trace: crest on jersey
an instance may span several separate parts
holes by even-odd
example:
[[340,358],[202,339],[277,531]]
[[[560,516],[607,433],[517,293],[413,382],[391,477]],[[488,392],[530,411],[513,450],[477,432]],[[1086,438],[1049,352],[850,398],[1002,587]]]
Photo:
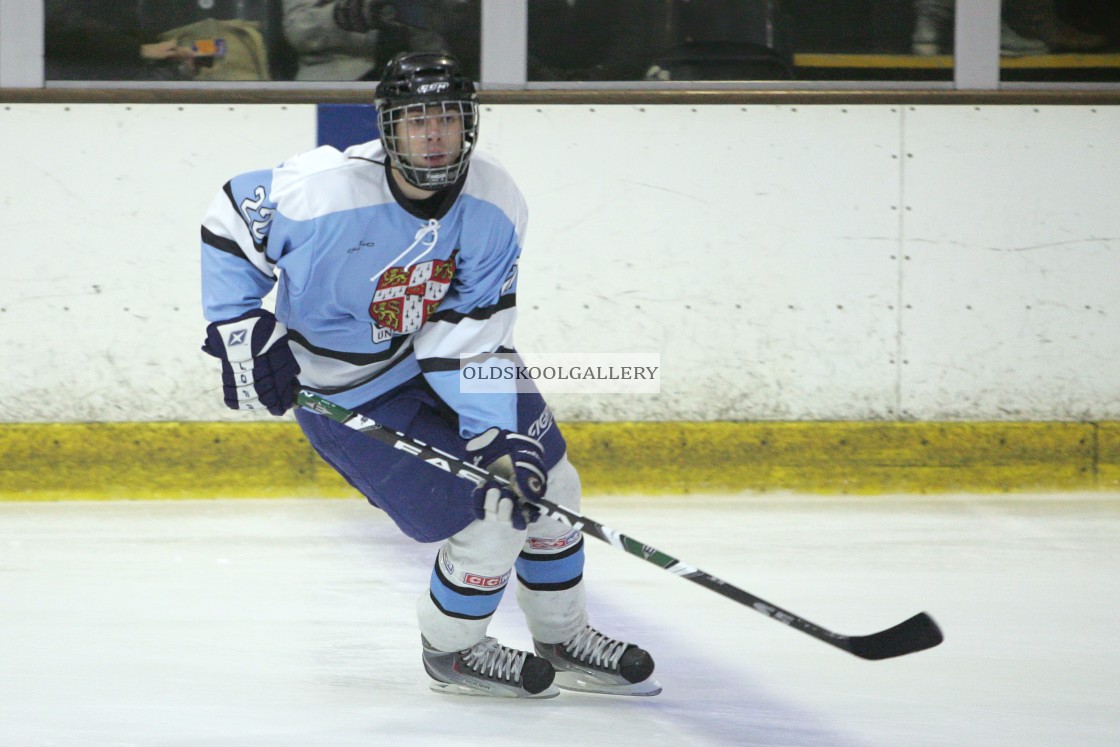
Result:
[[391,267],[382,272],[369,307],[369,314],[373,322],[373,342],[382,342],[395,335],[414,333],[436,309],[448,291],[456,269],[455,252],[447,260],[433,260],[406,267]]

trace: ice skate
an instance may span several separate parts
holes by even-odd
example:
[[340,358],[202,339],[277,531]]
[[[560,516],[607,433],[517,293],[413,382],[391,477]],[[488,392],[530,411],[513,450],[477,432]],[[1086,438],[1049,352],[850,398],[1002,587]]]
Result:
[[432,680],[430,687],[433,691],[454,694],[518,698],[551,698],[560,693],[553,684],[554,668],[548,661],[540,657],[501,645],[493,637],[485,637],[478,643],[466,650],[455,652],[439,652],[423,639],[423,660],[425,668]]
[[648,652],[635,645],[607,637],[588,625],[578,634],[564,643],[546,644],[534,640],[536,652],[556,669],[555,684],[562,689],[593,693],[644,696],[653,696],[661,692],[661,685],[651,677],[655,664]]

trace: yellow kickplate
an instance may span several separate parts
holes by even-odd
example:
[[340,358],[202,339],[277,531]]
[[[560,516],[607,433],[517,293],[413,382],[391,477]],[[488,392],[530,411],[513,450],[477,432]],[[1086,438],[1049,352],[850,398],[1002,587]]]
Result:
[[[572,461],[580,471],[586,493],[687,493],[785,491],[822,493],[965,492],[1120,489],[1120,423],[1014,422],[899,423],[895,422],[644,422],[640,423],[570,423],[563,425]],[[0,424],[0,500],[125,499],[299,496],[338,497],[357,495],[312,449],[294,423],[186,423],[102,423]]]
[[343,480],[318,458],[297,426],[291,423],[119,423],[0,424],[0,499],[51,500],[55,499],[260,497],[338,495],[353,494]]
[[1098,475],[1098,487],[1107,490],[1120,490],[1120,422],[1111,421],[1099,423],[1099,445],[1098,450],[1099,456],[1096,468]]
[[656,493],[776,490],[827,493],[943,492],[947,491],[1094,490],[1095,425],[1079,423],[927,423],[833,422],[709,423],[665,423],[570,424],[565,428],[574,461],[591,493],[629,491]]

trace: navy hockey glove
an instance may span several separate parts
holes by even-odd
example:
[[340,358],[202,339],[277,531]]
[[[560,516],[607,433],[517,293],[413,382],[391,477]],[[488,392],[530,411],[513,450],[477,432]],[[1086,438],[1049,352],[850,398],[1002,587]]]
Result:
[[473,491],[476,518],[509,520],[515,528],[522,529],[540,515],[539,509],[527,502],[539,499],[545,495],[547,488],[547,471],[544,464],[543,447],[538,441],[527,436],[494,427],[472,439],[466,445],[467,461],[508,480],[508,487],[503,487],[491,480],[480,485]]
[[286,328],[268,311],[256,309],[232,320],[210,324],[207,328],[207,338],[202,350],[222,360],[223,393],[225,404],[232,409],[249,410],[267,409],[273,415],[280,416],[294,405],[299,383],[297,378],[300,368],[289,348]]
[[467,461],[508,480],[512,489],[521,497],[531,501],[543,497],[547,488],[547,473],[544,463],[543,447],[540,442],[528,436],[493,427],[472,439],[466,445]]

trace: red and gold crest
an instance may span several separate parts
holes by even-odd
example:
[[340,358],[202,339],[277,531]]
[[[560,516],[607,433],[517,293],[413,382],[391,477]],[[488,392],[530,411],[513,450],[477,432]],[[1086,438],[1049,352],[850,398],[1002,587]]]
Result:
[[390,267],[382,273],[369,307],[369,314],[374,323],[374,339],[382,339],[394,334],[408,334],[416,331],[435,310],[448,291],[456,269],[454,254],[446,260],[432,260],[407,267]]

